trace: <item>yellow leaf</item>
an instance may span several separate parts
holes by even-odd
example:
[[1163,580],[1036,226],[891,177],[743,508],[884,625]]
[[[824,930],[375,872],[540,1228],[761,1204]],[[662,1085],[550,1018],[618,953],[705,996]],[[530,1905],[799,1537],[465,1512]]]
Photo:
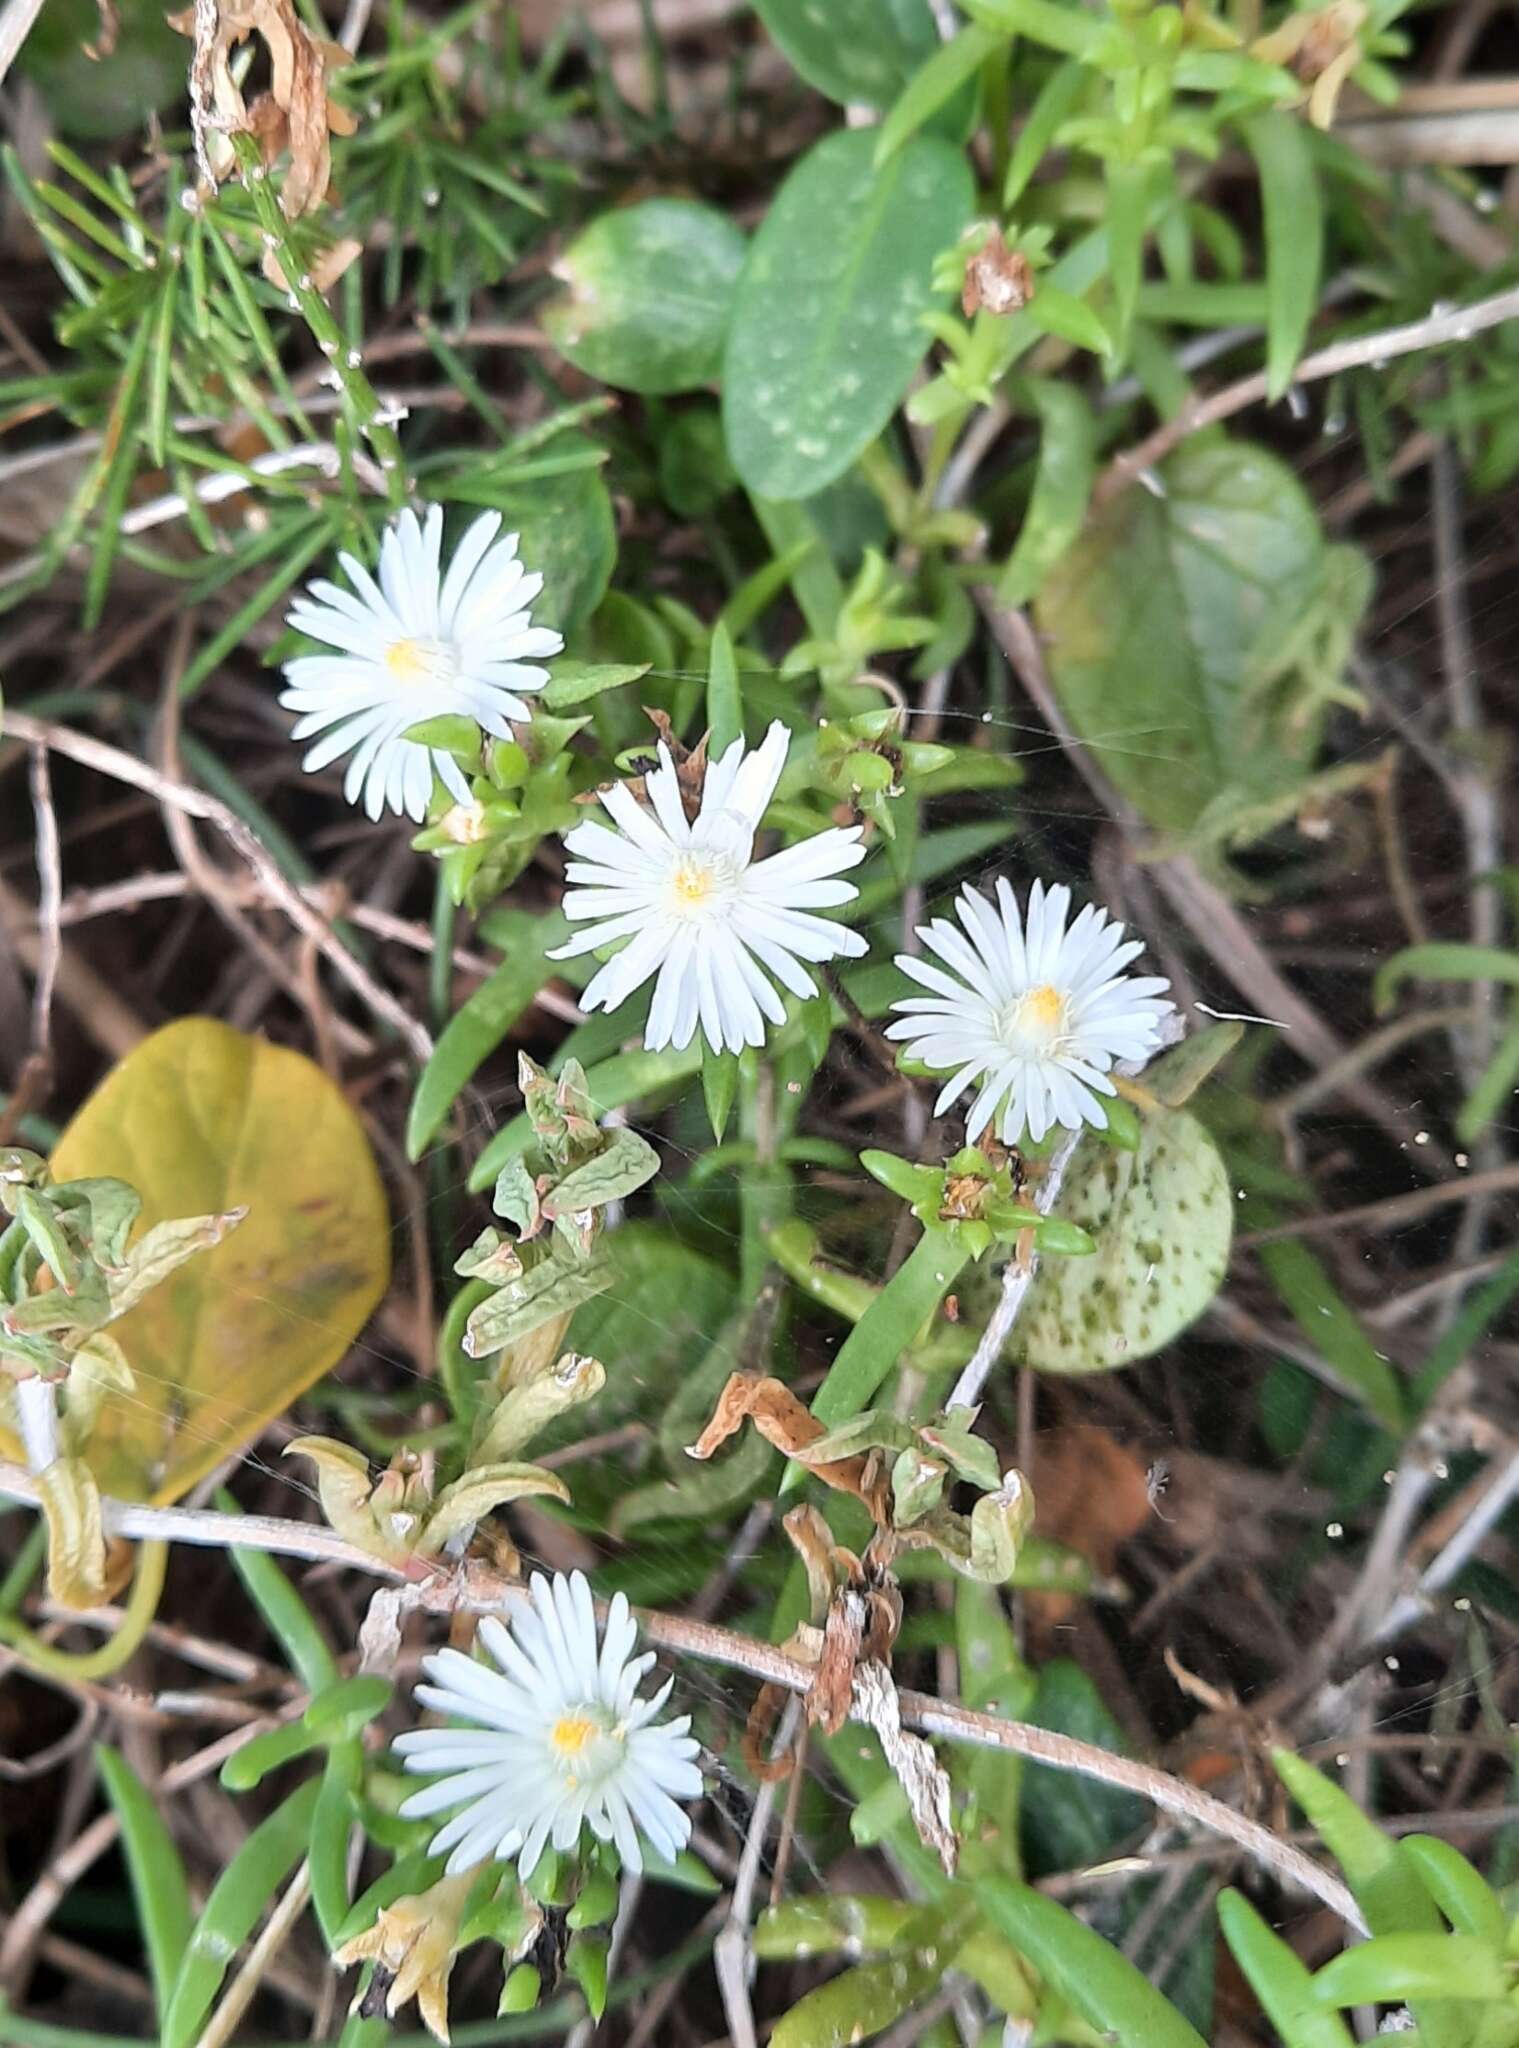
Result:
[[[50,1163],[56,1180],[114,1175],[133,1184],[143,1199],[138,1235],[169,1219],[247,1207],[247,1219],[214,1248],[196,1254],[111,1327],[136,1380],[133,1394],[107,1393],[88,1447],[88,1462],[106,1495],[170,1503],[256,1434],[342,1357],[382,1296],[389,1274],[389,1220],[379,1175],[363,1129],[337,1087],[307,1058],[202,1017],[173,1022],[136,1047],[89,1098],[61,1138]],[[16,1456],[19,1446],[0,1435],[5,1456]]]

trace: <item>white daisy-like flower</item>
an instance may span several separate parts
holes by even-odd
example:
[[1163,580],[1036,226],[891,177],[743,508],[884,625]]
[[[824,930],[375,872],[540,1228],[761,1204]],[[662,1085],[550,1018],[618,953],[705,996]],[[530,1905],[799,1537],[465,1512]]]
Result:
[[569,1851],[587,1823],[598,1840],[614,1842],[626,1871],[639,1872],[643,1864],[640,1834],[668,1861],[686,1845],[692,1823],[677,1801],[696,1797],[703,1788],[688,1716],[655,1725],[674,1679],[649,1698],[638,1698],[636,1688],[655,1660],[652,1652],[633,1657],[637,1631],[624,1595],[613,1596],[600,1646],[588,1581],[579,1573],[532,1578],[530,1603],[514,1608],[509,1627],[493,1617],[481,1619],[479,1634],[499,1672],[449,1647],[423,1661],[432,1683],[416,1687],[418,1702],[474,1725],[403,1733],[394,1743],[410,1772],[437,1774],[438,1781],[409,1796],[399,1810],[407,1819],[462,1808],[432,1839],[430,1854],[448,1853],[447,1874],[457,1874],[489,1858],[516,1858],[521,1875],[529,1876],[546,1845]]
[[778,720],[752,753],[738,739],[708,766],[697,817],[688,820],[674,761],[661,743],[658,767],[645,778],[649,806],[641,805],[624,783],[601,789],[598,798],[616,829],[590,820],[565,835],[570,853],[563,909],[571,922],[590,921],[554,958],[570,958],[625,939],[626,945],[596,973],[581,998],[583,1008],[614,1010],[657,975],[644,1041],[646,1048],[687,1047],[699,1026],[715,1052],[764,1044],[766,1023],[783,1024],[786,1012],[775,983],[804,1000],[818,991],[803,963],[865,955],[868,943],[854,931],[814,913],[852,901],[859,891],[835,877],[864,858],[860,827],[831,828],[760,861],[753,859],[754,840],[786,762],[791,736]]
[[423,821],[437,774],[460,804],[470,802],[469,784],[453,755],[403,738],[408,729],[443,714],[468,716],[495,738],[510,738],[510,723],[530,717],[523,695],[540,691],[549,677],[536,659],[562,650],[558,631],[531,624],[530,606],[542,588],[542,576],[525,572],[514,533],[498,539],[501,514],[487,511],[473,521],[442,571],[443,508],[433,505],[422,522],[407,510],[384,533],[376,579],[349,553],[338,557],[353,589],[320,579],[291,608],[287,623],[337,652],[293,658],[284,667],[288,685],[279,702],[301,714],[291,732],[296,741],[321,733],[302,765],[314,772],[351,752],[343,796],[376,820],[384,808]]
[[945,966],[903,955],[896,965],[929,993],[892,1004],[903,1015],[886,1029],[888,1038],[905,1041],[908,1055],[932,1070],[952,1073],[934,1107],[937,1116],[977,1082],[981,1086],[966,1121],[972,1143],[999,1112],[1001,1141],[1014,1146],[1024,1134],[1036,1144],[1053,1125],[1073,1130],[1106,1122],[1097,1096],[1116,1094],[1108,1072],[1119,1061],[1141,1061],[1160,1046],[1162,1022],[1174,1007],[1162,998],[1167,979],[1129,976],[1122,970],[1143,950],[1105,911],[1088,904],[1068,927],[1070,890],[1033,884],[1025,920],[1009,883],[998,880],[996,906],[974,889],[964,888],[956,906],[962,931],[943,918],[919,929],[919,937]]

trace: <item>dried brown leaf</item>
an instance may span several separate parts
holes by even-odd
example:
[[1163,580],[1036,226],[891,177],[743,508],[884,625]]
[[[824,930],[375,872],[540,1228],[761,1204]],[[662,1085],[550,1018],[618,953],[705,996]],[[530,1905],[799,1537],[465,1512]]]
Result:
[[[687,1455],[705,1461],[749,1419],[767,1441],[788,1456],[796,1456],[826,1433],[821,1425],[781,1380],[751,1373],[734,1372],[722,1390],[712,1416],[696,1443],[687,1447]],[[810,1465],[809,1470],[831,1487],[859,1498],[882,1525],[886,1522],[887,1480],[880,1458],[874,1453]]]
[[[329,75],[352,59],[338,44],[312,36],[297,15],[292,0],[196,0],[193,8],[169,17],[171,25],[195,40],[189,78],[192,128],[202,174],[213,184],[225,179],[235,162],[230,137],[244,133],[256,138],[266,168],[288,151],[290,162],[280,193],[280,205],[287,220],[316,212],[327,194],[331,175],[330,135],[354,133],[356,118],[329,97]],[[255,33],[268,47],[272,75],[270,90],[247,105],[231,70],[231,52]]]
[[950,1782],[928,1741],[903,1729],[896,1686],[884,1661],[864,1661],[854,1673],[851,1711],[877,1733],[887,1762],[902,1787],[921,1840],[938,1854],[947,1874],[954,1875],[958,1850],[951,1822]]

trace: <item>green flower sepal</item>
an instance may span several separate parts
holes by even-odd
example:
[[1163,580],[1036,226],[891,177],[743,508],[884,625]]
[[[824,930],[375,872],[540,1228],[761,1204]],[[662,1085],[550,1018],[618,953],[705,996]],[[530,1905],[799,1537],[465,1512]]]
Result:
[[978,1147],[965,1147],[939,1167],[915,1164],[882,1150],[861,1153],[861,1164],[881,1183],[908,1203],[922,1226],[947,1231],[955,1243],[978,1261],[995,1242],[1012,1243],[1025,1231],[1033,1231],[1034,1248],[1041,1253],[1079,1257],[1095,1251],[1095,1242],[1085,1230],[1063,1219],[1046,1216],[1020,1199],[1012,1163],[996,1164]]

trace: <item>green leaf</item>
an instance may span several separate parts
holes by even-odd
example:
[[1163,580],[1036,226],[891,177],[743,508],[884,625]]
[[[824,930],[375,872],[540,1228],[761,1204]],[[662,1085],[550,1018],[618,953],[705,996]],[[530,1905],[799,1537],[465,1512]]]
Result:
[[1119,2048],[1207,2048],[1199,2035],[1154,1986],[1119,1952],[1056,1901],[996,1873],[977,1885],[977,1902],[992,1921],[1081,2017]]
[[979,69],[983,63],[1007,43],[1007,36],[972,24],[963,28],[924,62],[896,101],[878,132],[875,161],[880,168],[899,147],[928,122]]
[[170,1994],[190,1938],[193,1917],[184,1866],[154,1799],[123,1757],[103,1745],[94,1751],[104,1786],[116,1815],[145,1946],[160,2022],[166,2015]]
[[1312,147],[1305,124],[1295,113],[1272,109],[1244,120],[1240,126],[1257,167],[1264,219],[1267,305],[1267,375],[1269,399],[1279,398],[1288,388],[1319,298],[1324,240],[1324,209]]
[[256,1787],[270,1771],[281,1768],[297,1758],[323,1746],[324,1738],[307,1726],[303,1719],[263,1731],[253,1737],[227,1758],[218,1775],[219,1784],[230,1791],[245,1792]]
[[585,374],[618,388],[645,394],[678,393],[711,383],[717,378],[735,287],[745,256],[745,237],[726,214],[686,199],[656,198],[601,215],[571,242],[554,269],[570,289],[543,310],[544,328],[561,352]]
[[1204,1311],[1223,1280],[1232,1233],[1234,1203],[1222,1159],[1206,1128],[1185,1110],[1160,1109],[1145,1116],[1139,1147],[1131,1153],[1088,1138],[1075,1155],[1060,1201],[1060,1215],[1095,1237],[1097,1248],[1093,1256],[1052,1259],[1040,1264],[1018,1327],[1024,1362],[1040,1372],[1071,1373],[1110,1370],[1155,1353]]
[[[1143,1070],[1144,1088],[1169,1107],[1182,1107],[1242,1041],[1245,1028],[1242,1022],[1230,1018],[1190,1032],[1180,1043],[1163,1053]],[[1111,1112],[1114,1105],[1105,1101],[1104,1107]]]
[[1519,1250],[1514,1251],[1482,1289],[1473,1295],[1428,1355],[1414,1384],[1414,1403],[1420,1406],[1429,1401],[1466,1356],[1470,1349],[1519,1289]]
[[601,1262],[567,1265],[552,1257],[541,1260],[517,1278],[505,1283],[470,1313],[462,1344],[467,1356],[477,1360],[491,1356],[600,1294],[612,1282]]
[[1430,942],[1403,949],[1379,967],[1372,984],[1373,1005],[1380,1012],[1387,1010],[1400,983],[1410,979],[1434,981],[1497,981],[1510,986],[1519,986],[1519,951],[1459,942]]
[[938,50],[938,37],[928,0],[830,0],[822,7],[813,0],[755,0],[755,9],[771,36],[803,80],[841,107],[859,103],[882,109],[891,106],[922,64]]
[[1459,1934],[1403,1932],[1372,1938],[1343,1952],[1313,1975],[1314,1993],[1322,2004],[1335,2007],[1414,2000],[1498,2001],[1507,1999],[1511,1982],[1500,1952],[1483,1941]]
[[[595,1116],[600,1119],[613,1109],[695,1076],[702,1065],[702,1042],[700,1037],[684,1050],[638,1051],[614,1055],[587,1070],[586,1085]],[[519,1114],[497,1133],[476,1162],[468,1181],[472,1192],[489,1189],[506,1163],[531,1141],[531,1127],[525,1114]]]
[[727,624],[720,619],[712,635],[706,695],[706,708],[709,733],[709,756],[715,761],[736,740],[743,736],[741,693],[731,633]]
[[804,1996],[775,2026],[770,2038],[773,2048],[845,2048],[885,2029],[942,1982],[942,1967],[905,1956],[856,1966]]
[[623,1127],[606,1132],[602,1149],[558,1180],[542,1197],[543,1215],[554,1221],[574,1216],[577,1211],[598,1208],[626,1198],[653,1178],[659,1170],[659,1157],[653,1146],[634,1129]]
[[[235,1544],[230,1547],[231,1561],[259,1612],[283,1652],[291,1668],[314,1697],[338,1680],[337,1665],[313,1616],[281,1568],[269,1554]],[[235,1499],[223,1489],[218,1490],[217,1505],[224,1513],[241,1513]]]
[[1406,1423],[1404,1394],[1398,1375],[1368,1337],[1321,1262],[1300,1240],[1287,1239],[1258,1246],[1257,1253],[1269,1278],[1313,1350],[1322,1357],[1338,1381],[1390,1430],[1400,1434]]
[[1240,1893],[1228,1888],[1218,1899],[1219,1920],[1228,1945],[1267,2017],[1282,2038],[1283,2048],[1353,2048],[1351,2037],[1338,2015],[1317,2006],[1312,1976],[1292,1948],[1275,1934]]
[[[962,1576],[957,1579],[954,1593],[955,1637],[962,1701],[969,1707],[1011,1719],[1026,1719],[1035,1694],[1035,1683],[1020,1655],[997,1590]],[[1024,1762],[1009,1752],[966,1747],[956,1750],[951,1766],[955,1780],[974,1800],[979,1839],[990,1844],[1003,1868],[1013,1877],[1022,1877],[1019,1832],[1019,1814]]]
[[704,1055],[701,1072],[703,1093],[714,1141],[720,1145],[737,1090],[740,1070],[738,1056],[729,1052],[717,1054],[708,1047]]
[[330,1749],[312,1818],[308,1849],[312,1903],[323,1938],[330,1950],[335,1944],[337,1932],[350,1911],[348,1871],[350,1841],[356,1817],[355,1795],[363,1777],[363,1750],[358,1741],[350,1737]]
[[1057,66],[1042,85],[1020,129],[1008,163],[1003,194],[1004,209],[1012,209],[1050,149],[1056,131],[1073,114],[1093,75],[1088,68],[1073,58]]
[[1325,589],[1329,563],[1315,510],[1286,466],[1257,448],[1221,440],[1191,442],[1163,468],[1163,498],[1137,483],[1110,500],[1056,565],[1037,597],[1037,623],[1047,642],[1052,680],[1065,713],[1104,771],[1155,827],[1184,832],[1227,787],[1265,794],[1293,788],[1306,776],[1318,751],[1323,707],[1274,682],[1298,641],[1304,617]]
[[1438,1931],[1440,1923],[1434,1904],[1398,1844],[1371,1821],[1353,1800],[1323,1773],[1289,1751],[1275,1750],[1271,1758],[1287,1790],[1338,1861],[1373,1934]]
[[813,1415],[829,1429],[861,1412],[956,1281],[968,1258],[947,1231],[927,1229],[902,1265],[862,1315],[840,1349],[811,1405]]
[[915,136],[877,173],[870,130],[836,132],[813,147],[787,176],[751,246],[739,284],[723,367],[723,421],[734,466],[752,493],[772,501],[809,498],[839,477],[887,424],[929,342],[923,317],[940,301],[933,284],[934,259],[958,237],[970,213],[973,180],[962,153],[934,136]]
[[393,1681],[375,1675],[361,1674],[338,1681],[313,1697],[302,1718],[306,1727],[324,1740],[344,1739],[358,1733],[386,1709],[394,1693]]
[[559,659],[554,664],[550,680],[542,694],[542,701],[546,709],[555,712],[571,708],[605,692],[638,680],[648,673],[649,663],[590,663]]
[[843,1951],[868,1953],[891,1950],[920,1909],[909,1902],[880,1896],[819,1893],[786,1898],[765,1910],[756,1920],[753,1937],[754,1954],[762,1961],[799,1961]]
[[[1098,1863],[1147,1824],[1148,1804],[1132,1792],[1046,1765],[1024,1765],[1022,1804],[1031,1863],[1036,1875]],[[1037,1725],[1121,1755],[1128,1753],[1123,1733],[1088,1674],[1068,1658],[1055,1658],[1039,1669],[1036,1693],[1026,1716]]]
[[1028,37],[1033,41],[1070,56],[1091,57],[1108,31],[1104,23],[1079,4],[1062,4],[1062,0],[965,0],[964,11],[978,22]]
[[1106,168],[1107,204],[1104,216],[1109,248],[1109,273],[1114,305],[1114,320],[1118,352],[1124,355],[1139,295],[1153,171],[1147,163],[1110,162]]
[[418,1078],[409,1114],[406,1138],[408,1158],[416,1161],[432,1142],[469,1080],[497,1047],[557,970],[547,955],[567,940],[569,928],[562,915],[498,912],[493,923],[493,938],[504,954],[500,963],[451,1018]]
[[1458,1933],[1476,1938],[1501,1954],[1508,1937],[1508,1917],[1495,1891],[1461,1852],[1439,1837],[1413,1834],[1402,1839],[1402,1853],[1413,1865],[1430,1896]]
[[712,1346],[712,1333],[721,1328],[733,1307],[735,1271],[688,1248],[659,1225],[627,1221],[606,1240],[605,1258],[613,1279],[607,1292],[578,1310],[565,1343],[573,1350],[593,1355],[605,1364],[608,1382],[596,1401],[597,1428],[614,1428],[637,1414],[658,1416]]
[[321,1784],[315,1777],[301,1786],[251,1833],[217,1879],[186,1948],[162,2028],[161,2048],[190,2048],[232,1961],[281,1885],[285,1883],[304,1852]]
[[1015,546],[996,588],[1001,604],[1023,605],[1041,589],[1051,569],[1076,539],[1084,521],[1091,490],[1095,457],[1095,423],[1086,397],[1069,382],[1031,376],[1018,381],[1018,397],[1037,411],[1042,428],[1034,485]]

